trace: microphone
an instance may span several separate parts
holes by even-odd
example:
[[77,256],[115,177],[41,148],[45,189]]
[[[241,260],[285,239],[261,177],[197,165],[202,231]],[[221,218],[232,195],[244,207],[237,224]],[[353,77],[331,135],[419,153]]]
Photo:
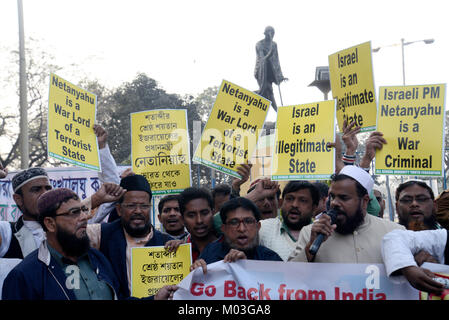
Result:
[[[325,235],[324,235],[320,233],[316,238],[312,244],[309,250],[309,253],[314,256],[315,256],[322,243],[324,239]],[[337,211],[333,209],[329,209],[324,213],[331,217],[331,224],[335,224],[337,216]]]

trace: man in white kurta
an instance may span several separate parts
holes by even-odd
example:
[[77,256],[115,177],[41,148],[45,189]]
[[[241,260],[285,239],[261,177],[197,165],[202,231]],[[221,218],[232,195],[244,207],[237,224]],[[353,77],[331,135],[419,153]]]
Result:
[[[382,237],[389,232],[395,229],[406,229],[396,223],[367,214],[366,214],[363,222],[352,234],[344,235],[335,232],[322,244],[315,257],[314,262],[337,263],[382,263],[381,247],[382,241]],[[308,262],[304,248],[306,247],[310,240],[312,225],[307,225],[301,232],[295,249],[290,256],[289,261],[297,261]]]
[[[333,176],[329,192],[330,202],[330,208],[337,212],[335,223],[331,223],[331,218],[326,214],[321,215],[310,225],[304,227],[300,233],[296,248],[289,257],[288,261],[335,263],[382,263],[381,247],[383,235],[395,229],[405,229],[402,225],[367,214],[366,210],[369,200],[369,196],[374,184],[370,175],[362,169],[351,165],[343,168],[338,175]],[[315,255],[310,254],[309,250],[319,233],[324,234],[324,240]]]
[[448,230],[444,229],[437,230],[412,231],[410,230],[395,230],[385,235],[383,239],[382,248],[382,255],[386,270],[388,276],[400,275],[404,275],[413,287],[419,290],[437,294],[441,294],[443,290],[442,284],[434,281],[435,275],[427,269],[419,267],[415,256],[424,252],[428,258],[419,262],[430,262],[444,264],[448,264],[449,251],[448,244]]

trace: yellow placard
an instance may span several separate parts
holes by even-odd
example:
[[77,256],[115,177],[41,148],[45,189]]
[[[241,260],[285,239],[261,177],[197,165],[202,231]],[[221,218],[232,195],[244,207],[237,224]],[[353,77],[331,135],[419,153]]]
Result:
[[367,42],[362,44],[340,51],[329,56],[329,67],[331,87],[333,98],[337,100],[337,117],[338,125],[341,132],[344,120],[348,120],[348,123],[354,122],[361,127],[361,132],[372,131],[376,129],[376,102],[371,50],[371,42]]
[[235,177],[241,177],[237,172],[237,165],[247,163],[256,147],[258,139],[262,131],[264,123],[270,107],[271,102],[263,97],[255,93],[227,81],[223,80],[200,141],[194,154],[193,161],[200,163]]
[[192,263],[191,252],[191,243],[180,245],[176,252],[168,252],[163,246],[151,247],[146,247],[132,248],[132,271],[131,280],[132,284],[131,291],[131,296],[139,298],[155,295],[159,289],[166,285],[172,285],[177,284],[190,273],[190,267]]
[[150,184],[153,194],[176,194],[191,186],[190,154],[188,128],[187,125],[187,112],[183,109],[160,109],[156,110],[131,113],[132,167],[134,172],[145,176]]
[[387,142],[380,151],[376,151],[375,162],[375,174],[438,176],[443,176],[444,146],[445,98],[446,84],[432,85],[400,86],[379,88],[378,131],[382,132]]
[[50,81],[48,107],[48,129],[47,134],[48,146],[48,155],[59,160],[82,167],[97,171],[101,171],[97,139],[93,129],[96,118],[96,106],[97,102],[96,95],[80,88],[54,74],[50,74]]
[[275,140],[272,163],[272,180],[306,180],[315,179],[317,180],[328,179],[334,172],[335,155],[334,148],[327,146],[327,143],[334,142],[335,130],[335,100],[299,105],[278,107]]

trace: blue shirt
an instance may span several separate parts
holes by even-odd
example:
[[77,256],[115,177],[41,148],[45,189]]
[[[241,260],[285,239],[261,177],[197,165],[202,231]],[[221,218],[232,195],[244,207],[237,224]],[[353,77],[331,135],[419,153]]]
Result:
[[[223,241],[224,242],[213,242],[207,245],[204,249],[199,257],[200,259],[204,259],[207,264],[219,261],[224,259],[231,249],[227,243]],[[258,245],[254,249],[245,252],[247,259],[252,260],[278,261],[283,261],[277,253],[270,249],[264,246]]]

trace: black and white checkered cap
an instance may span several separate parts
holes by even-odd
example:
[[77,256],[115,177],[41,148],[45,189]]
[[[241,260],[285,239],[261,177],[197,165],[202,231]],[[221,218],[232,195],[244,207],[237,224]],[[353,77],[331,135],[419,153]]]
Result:
[[12,179],[12,186],[15,193],[26,183],[35,179],[40,178],[48,178],[48,176],[45,170],[41,168],[37,167],[31,167],[33,168],[26,169],[16,174]]

